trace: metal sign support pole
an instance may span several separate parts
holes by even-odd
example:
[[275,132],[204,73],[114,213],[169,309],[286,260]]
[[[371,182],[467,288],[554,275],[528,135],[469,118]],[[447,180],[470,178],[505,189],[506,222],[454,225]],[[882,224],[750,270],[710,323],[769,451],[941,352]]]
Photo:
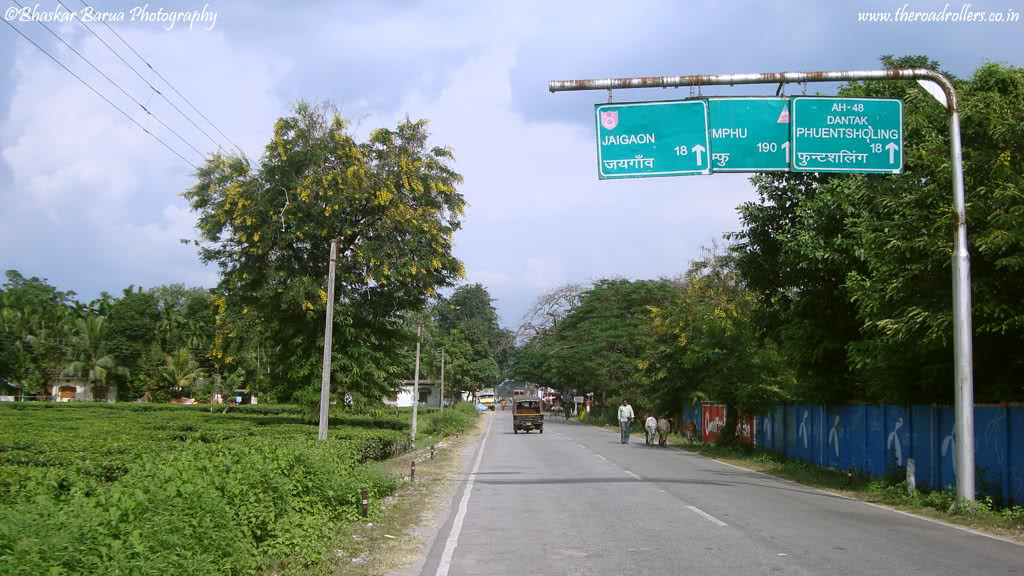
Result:
[[967,247],[967,235],[959,116],[956,92],[950,79],[940,72],[919,68],[874,70],[818,72],[796,72],[708,75],[667,76],[551,81],[547,85],[550,92],[597,90],[715,85],[808,83],[874,80],[914,80],[930,82],[937,86],[945,96],[950,140],[954,211],[953,288],[953,305],[956,463],[957,497],[974,501],[975,495],[972,326],[970,282],[970,259]]

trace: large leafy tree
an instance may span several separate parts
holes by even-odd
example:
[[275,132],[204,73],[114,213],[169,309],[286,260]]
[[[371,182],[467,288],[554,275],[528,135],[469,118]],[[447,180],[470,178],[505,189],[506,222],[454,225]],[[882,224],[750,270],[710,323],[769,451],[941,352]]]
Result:
[[662,306],[673,294],[673,282],[668,280],[650,280],[632,281],[617,279],[598,280],[587,292],[582,294],[577,305],[541,337],[537,343],[544,356],[543,370],[547,373],[549,381],[564,392],[583,389],[596,393],[603,404],[607,405],[610,398],[628,394],[635,405],[647,403],[641,395],[644,390],[634,385],[639,372],[639,362],[650,343],[650,333],[647,328],[650,322],[649,306]]
[[711,247],[705,250],[703,258],[692,263],[672,299],[664,306],[651,308],[653,320],[651,327],[655,342],[647,348],[649,355],[640,362],[644,370],[639,379],[645,383],[656,408],[675,412],[689,401],[700,399],[726,403],[730,409],[730,419],[735,417],[735,409],[758,412],[787,397],[787,388],[791,381],[772,342],[760,339],[754,321],[759,303],[750,289],[744,285],[731,256]]
[[566,381],[559,381],[549,369],[548,359],[554,337],[554,328],[578,306],[588,287],[578,284],[568,284],[554,289],[538,297],[526,314],[519,328],[513,336],[514,347],[509,353],[506,366],[509,377],[529,382],[561,389],[565,392],[571,392],[572,386]]
[[441,335],[441,342],[446,348],[446,359],[451,348],[452,367],[460,376],[453,383],[458,382],[462,390],[473,390],[479,387],[490,387],[497,384],[501,376],[498,359],[505,360],[504,353],[510,343],[508,332],[500,329],[498,316],[493,304],[493,300],[488,291],[483,285],[476,283],[459,286],[449,298],[440,299],[435,307],[438,331]]
[[[139,361],[152,344],[157,341],[157,327],[161,319],[161,313],[158,307],[157,300],[152,294],[130,286],[123,291],[122,297],[103,306],[109,310],[104,325],[106,349],[116,358],[118,364],[126,368],[134,375],[140,374]],[[132,384],[132,389],[128,392],[128,396],[138,396],[140,388],[137,378]]]
[[215,156],[198,171],[196,184],[184,194],[199,215],[200,257],[221,267],[221,280],[216,291],[217,329],[211,352],[222,366],[235,361],[229,349],[247,315],[257,315],[275,357],[270,380],[279,397],[288,398],[297,388],[317,385],[322,349],[329,247],[332,239],[340,239],[335,284],[335,301],[333,377],[340,387],[376,397],[391,391],[405,372],[396,361],[403,311],[420,309],[433,291],[452,284],[462,273],[462,265],[452,254],[453,233],[460,227],[465,200],[456,189],[462,178],[451,168],[452,150],[429,146],[426,121],[404,121],[394,129],[375,129],[366,142],[356,142],[343,118],[329,106],[314,106],[300,102],[292,115],[279,120],[258,168],[241,157]]

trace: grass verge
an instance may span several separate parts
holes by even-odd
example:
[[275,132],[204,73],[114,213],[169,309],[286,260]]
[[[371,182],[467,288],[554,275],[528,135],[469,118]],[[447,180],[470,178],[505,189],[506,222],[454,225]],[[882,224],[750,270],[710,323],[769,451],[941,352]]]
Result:
[[727,447],[689,443],[684,439],[673,437],[670,443],[683,449],[748,469],[860,500],[886,506],[938,520],[957,524],[995,535],[1013,538],[1024,543],[1024,508],[1017,506],[997,509],[990,498],[979,499],[974,507],[953,505],[958,501],[952,491],[915,491],[908,493],[905,479],[894,478],[873,478],[854,473],[851,477],[845,472],[827,469],[796,460],[785,460],[759,450],[739,446]]

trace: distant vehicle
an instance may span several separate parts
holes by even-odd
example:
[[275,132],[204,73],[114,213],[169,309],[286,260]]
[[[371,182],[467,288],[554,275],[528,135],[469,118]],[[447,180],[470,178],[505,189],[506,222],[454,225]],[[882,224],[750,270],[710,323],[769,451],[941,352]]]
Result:
[[480,391],[477,395],[477,400],[479,404],[486,406],[488,410],[495,410],[495,392],[493,388],[487,388]]
[[542,410],[542,401],[537,398],[532,398],[524,396],[520,396],[513,402],[513,423],[514,433],[517,434],[519,430],[523,430],[527,433],[531,430],[538,430],[542,435],[544,416]]

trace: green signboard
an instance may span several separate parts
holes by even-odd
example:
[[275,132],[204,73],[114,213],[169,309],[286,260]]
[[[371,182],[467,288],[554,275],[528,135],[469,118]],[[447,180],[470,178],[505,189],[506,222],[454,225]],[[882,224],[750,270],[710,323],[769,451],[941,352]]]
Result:
[[794,97],[792,101],[791,136],[792,149],[791,164],[793,171],[804,172],[890,173],[902,172],[903,132],[903,110],[901,100],[846,98]]
[[711,174],[707,102],[703,100],[673,101],[595,105],[595,113],[598,141],[598,166],[600,179],[705,174]]
[[713,172],[751,172],[788,171],[790,166],[790,118],[789,99],[776,97],[709,98],[709,106],[711,137],[711,164]]

